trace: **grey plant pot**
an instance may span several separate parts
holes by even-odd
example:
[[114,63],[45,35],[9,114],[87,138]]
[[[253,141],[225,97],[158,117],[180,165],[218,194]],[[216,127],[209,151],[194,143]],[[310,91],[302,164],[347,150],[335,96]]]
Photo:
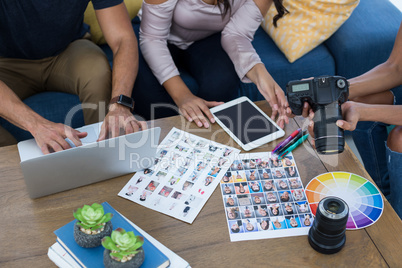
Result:
[[139,248],[140,252],[139,252],[129,261],[123,263],[115,260],[110,257],[110,253],[111,251],[107,249],[104,250],[103,257],[103,262],[105,267],[108,268],[139,268],[142,264],[144,262],[145,256],[144,252],[142,248]]
[[104,230],[98,234],[93,235],[89,235],[84,233],[80,230],[80,226],[76,222],[74,226],[74,238],[77,244],[82,247],[86,248],[90,248],[97,247],[101,245],[101,240],[106,236],[110,236],[112,232],[113,229],[111,221],[108,221],[105,225]]

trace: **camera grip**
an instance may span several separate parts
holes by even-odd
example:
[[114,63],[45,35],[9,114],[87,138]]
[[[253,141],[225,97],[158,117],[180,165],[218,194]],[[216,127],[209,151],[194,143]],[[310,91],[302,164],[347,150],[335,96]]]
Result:
[[293,114],[296,115],[302,115],[303,107],[303,102],[300,98],[293,96],[289,98],[289,106],[291,109]]

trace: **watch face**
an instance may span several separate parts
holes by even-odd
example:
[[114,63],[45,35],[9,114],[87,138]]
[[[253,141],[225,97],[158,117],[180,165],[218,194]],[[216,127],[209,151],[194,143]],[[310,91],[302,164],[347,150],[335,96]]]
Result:
[[119,98],[118,104],[119,103],[123,105],[128,107],[133,108],[133,102],[132,98],[129,97],[124,95],[120,95]]

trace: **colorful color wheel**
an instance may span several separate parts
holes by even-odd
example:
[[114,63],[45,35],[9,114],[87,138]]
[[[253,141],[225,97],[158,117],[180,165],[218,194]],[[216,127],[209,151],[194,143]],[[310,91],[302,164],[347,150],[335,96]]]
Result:
[[306,195],[312,211],[315,215],[318,204],[321,199],[328,196],[336,196],[343,199],[349,205],[349,218],[346,226],[348,230],[359,229],[369,226],[376,222],[381,216],[384,206],[383,199],[378,189],[368,180],[360,176],[351,173],[343,172],[331,172],[329,173],[321,174],[310,181],[305,189]]

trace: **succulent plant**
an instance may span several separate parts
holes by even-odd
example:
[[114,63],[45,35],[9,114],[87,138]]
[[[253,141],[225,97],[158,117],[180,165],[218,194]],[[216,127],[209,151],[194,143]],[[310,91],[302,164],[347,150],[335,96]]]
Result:
[[110,257],[113,259],[124,262],[131,259],[138,253],[144,242],[144,238],[140,236],[136,236],[132,231],[126,232],[123,228],[118,228],[112,232],[111,236],[107,236],[102,239],[102,246],[106,249],[111,250]]
[[110,221],[113,215],[110,213],[104,214],[104,211],[103,206],[97,203],[95,203],[90,206],[88,205],[84,205],[83,208],[79,208],[73,213],[74,217],[78,220],[77,224],[83,228],[87,230],[89,230],[94,231],[103,227],[106,222]]

